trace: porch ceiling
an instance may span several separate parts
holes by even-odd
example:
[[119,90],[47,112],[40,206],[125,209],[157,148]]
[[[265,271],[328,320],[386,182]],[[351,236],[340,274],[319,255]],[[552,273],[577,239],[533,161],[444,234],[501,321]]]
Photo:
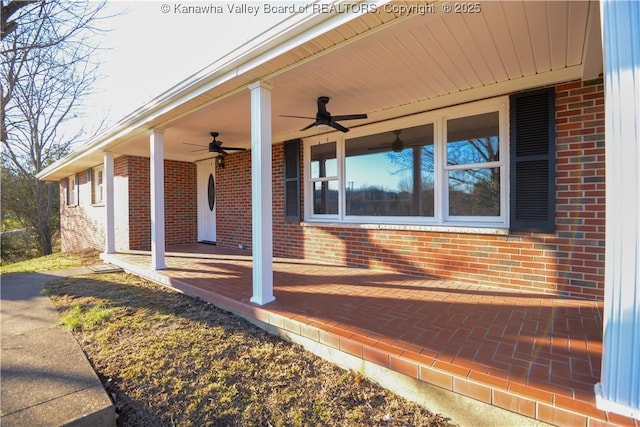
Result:
[[[593,78],[602,70],[598,3],[586,1],[556,1],[544,2],[514,1],[504,2],[482,1],[480,13],[442,13],[440,4],[435,4],[435,13],[407,17],[382,6],[380,14],[365,14],[311,39],[295,48],[275,56],[266,63],[217,86],[185,105],[178,106],[150,124],[129,133],[110,148],[117,155],[149,156],[148,129],[149,125],[165,128],[165,158],[192,161],[209,157],[206,150],[210,131],[218,131],[226,146],[250,147],[250,95],[246,85],[260,78],[272,84],[273,142],[316,135],[321,129],[313,128],[305,132],[298,131],[311,121],[280,117],[284,114],[315,117],[317,96],[324,95],[332,97],[327,109],[334,115],[366,112],[370,118],[346,123],[351,128],[399,116],[484,97],[575,78]],[[95,164],[102,163],[102,157],[95,156]],[[203,149],[188,144],[200,144]]]

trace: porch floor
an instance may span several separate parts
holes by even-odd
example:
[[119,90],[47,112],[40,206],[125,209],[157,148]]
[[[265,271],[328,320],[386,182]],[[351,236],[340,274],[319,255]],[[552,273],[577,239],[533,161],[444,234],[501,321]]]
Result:
[[249,302],[252,292],[252,260],[247,253],[201,244],[173,246],[166,253],[167,270],[150,271],[150,252],[132,252],[104,255],[105,260],[133,272],[202,298],[239,315],[250,317],[426,382],[523,415],[556,425],[586,426],[607,423],[638,426],[633,420],[598,410],[595,406],[594,386],[600,379],[602,340],[602,302],[584,300],[440,280],[435,280],[388,272],[342,267],[291,259],[274,259],[274,302],[261,307]]

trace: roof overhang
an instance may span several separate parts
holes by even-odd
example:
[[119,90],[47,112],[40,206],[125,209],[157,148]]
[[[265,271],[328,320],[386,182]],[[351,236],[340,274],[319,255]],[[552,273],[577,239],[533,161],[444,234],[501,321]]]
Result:
[[452,105],[579,78],[591,79],[603,72],[598,2],[582,1],[529,2],[525,1],[481,2],[481,13],[447,14],[440,11],[441,3],[431,4],[433,12],[401,7],[411,4],[379,1],[375,13],[349,13],[336,9],[331,13],[302,14],[294,15],[154,99],[105,132],[38,174],[39,179],[57,180],[102,163],[105,150],[120,155],[149,156],[149,129],[164,129],[166,159],[193,161],[208,157],[209,153],[190,144],[207,146],[210,131],[217,131],[227,146],[250,147],[250,95],[247,86],[258,79],[272,84],[273,142],[318,135],[318,128],[300,132],[307,122],[280,116],[287,115],[315,116],[317,96],[326,95],[332,99],[328,108],[333,114],[368,113],[368,119],[349,122],[351,128]]

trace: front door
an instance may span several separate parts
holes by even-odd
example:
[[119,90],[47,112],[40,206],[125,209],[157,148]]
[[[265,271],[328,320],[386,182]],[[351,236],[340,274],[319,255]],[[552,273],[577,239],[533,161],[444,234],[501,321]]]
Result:
[[216,243],[216,192],[215,169],[215,159],[202,161],[197,163],[198,187],[198,241],[206,243]]

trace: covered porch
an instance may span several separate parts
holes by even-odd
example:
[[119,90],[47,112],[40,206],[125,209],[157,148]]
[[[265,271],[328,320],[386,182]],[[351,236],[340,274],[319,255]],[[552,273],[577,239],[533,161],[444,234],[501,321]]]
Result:
[[357,358],[364,369],[371,364],[406,376],[408,384],[427,384],[541,421],[557,425],[587,426],[612,424],[637,425],[637,421],[599,410],[595,406],[594,386],[600,379],[603,303],[551,295],[518,291],[363,269],[350,268],[292,259],[274,258],[274,290],[278,297],[273,303],[261,306],[252,303],[252,256],[245,251],[236,251],[203,244],[168,247],[166,254],[166,270],[150,270],[151,252],[135,251],[101,255],[105,260],[134,273],[203,299],[320,353],[332,353],[340,364],[342,358]]
[[[399,372],[410,378],[557,425],[638,424],[638,194],[638,118],[637,4],[630,2],[482,2],[481,13],[409,12],[380,0],[376,13],[300,14],[212,64],[134,112],[109,131],[39,174],[41,179],[73,181],[80,172],[104,165],[104,198],[100,216],[106,260],[136,273],[200,297],[290,337]],[[567,244],[551,249],[563,255],[570,270],[576,269],[579,290],[600,284],[605,303],[492,288],[272,258],[274,236],[282,238],[281,247],[298,241],[301,225],[289,235],[279,236],[284,215],[273,216],[274,206],[283,214],[285,172],[274,168],[273,146],[302,138],[306,151],[315,143],[336,144],[336,156],[344,163],[346,141],[342,134],[290,118],[293,114],[313,118],[316,98],[330,96],[334,113],[366,113],[368,118],[351,120],[352,135],[363,136],[434,122],[439,131],[439,178],[447,184],[445,116],[422,123],[407,122],[422,114],[572,82],[595,80],[604,74],[603,114],[592,118],[580,98],[588,88],[577,88],[576,98],[567,95],[550,140],[564,144],[564,153],[557,149],[547,170],[564,173],[549,192],[559,200],[549,203],[555,236]],[[184,221],[170,219],[184,207],[164,185],[172,180],[164,164],[212,162],[221,147],[206,148],[211,131],[219,132],[228,148],[251,150],[240,164],[241,153],[227,157],[228,177],[216,176],[232,190],[215,192],[231,201],[244,191],[246,204],[218,203],[216,222],[220,246],[237,247],[240,242],[221,235],[249,230],[253,256],[201,246],[165,249],[165,231]],[[297,224],[307,221],[350,227],[344,193],[337,211],[313,211],[310,156],[303,153],[304,165],[298,165]],[[507,163],[518,139],[508,137],[508,111],[502,106],[501,135],[500,233],[510,233],[510,167]],[[426,219],[439,227],[420,229],[427,236],[437,231],[456,236],[461,228],[454,215],[449,215],[449,186],[442,184],[434,205],[439,211]],[[116,252],[131,241],[131,230],[137,227],[149,234],[151,252]],[[591,282],[583,281],[583,260],[575,242],[597,251]],[[604,144],[607,176],[589,176],[586,166]],[[344,173],[316,178],[336,185],[338,192],[349,189]],[[128,175],[116,169],[120,159],[149,166]],[[607,208],[599,218],[586,204],[604,198],[596,209]],[[606,195],[587,193],[606,181]],[[596,409],[596,392],[600,408],[637,418],[633,420]],[[378,227],[377,218],[365,219],[361,225]],[[118,226],[126,225],[128,234],[120,238]],[[416,224],[399,221],[408,230]],[[251,173],[230,176],[233,170]],[[600,130],[603,115],[607,128]]]

